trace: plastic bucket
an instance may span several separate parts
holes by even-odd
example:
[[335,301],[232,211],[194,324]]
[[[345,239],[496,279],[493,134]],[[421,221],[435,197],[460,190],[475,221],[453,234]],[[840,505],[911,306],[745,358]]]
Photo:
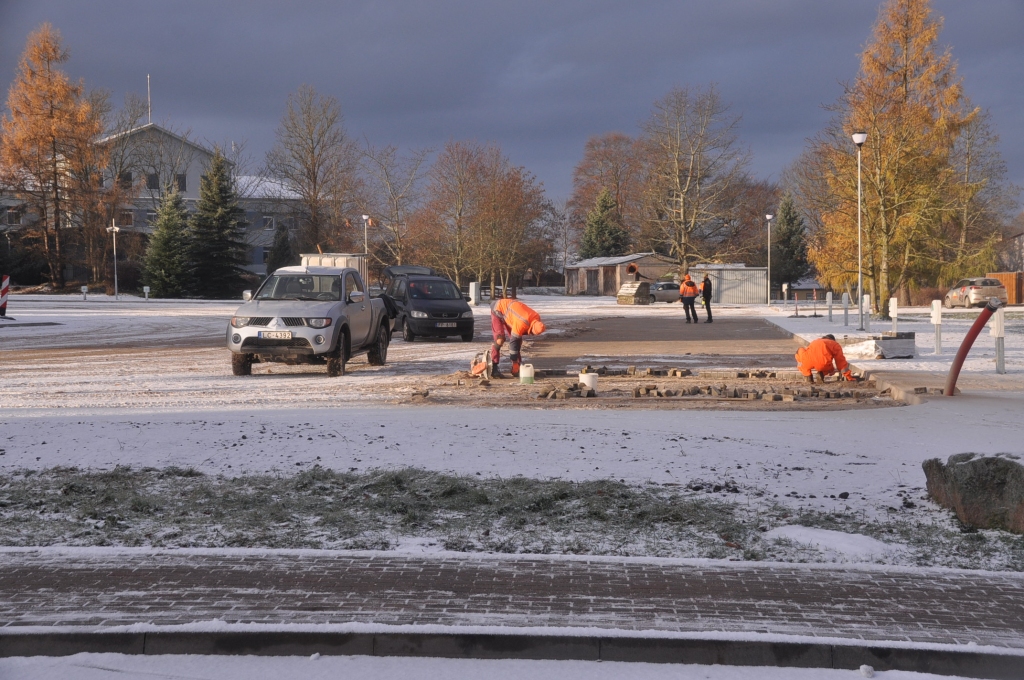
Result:
[[535,373],[533,364],[521,364],[519,374],[521,384],[534,384]]
[[579,373],[579,382],[588,388],[596,391],[598,380],[598,373]]

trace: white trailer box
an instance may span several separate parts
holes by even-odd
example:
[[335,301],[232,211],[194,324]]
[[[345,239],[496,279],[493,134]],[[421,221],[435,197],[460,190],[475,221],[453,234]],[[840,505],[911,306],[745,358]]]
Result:
[[316,254],[301,254],[301,266],[316,266],[339,267],[353,268],[359,271],[361,278],[366,286],[370,285],[367,276],[366,254],[324,253],[318,253]]

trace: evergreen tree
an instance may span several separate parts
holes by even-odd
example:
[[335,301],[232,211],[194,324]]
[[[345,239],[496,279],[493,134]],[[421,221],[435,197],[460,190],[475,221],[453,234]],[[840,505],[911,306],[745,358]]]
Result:
[[629,234],[622,226],[619,218],[615,201],[608,190],[604,189],[599,195],[595,206],[588,215],[585,230],[580,244],[579,255],[582,260],[595,257],[608,257],[625,254],[629,245]]
[[281,267],[287,266],[293,263],[294,256],[287,227],[279,220],[275,230],[273,243],[268,255],[267,266],[267,275]]
[[787,283],[791,286],[812,271],[808,260],[807,237],[804,221],[797,211],[792,196],[787,194],[780,203],[776,225],[772,235],[772,277],[775,284]]
[[246,262],[247,244],[243,241],[239,224],[243,213],[238,205],[228,168],[228,163],[218,149],[214,155],[207,173],[201,179],[199,200],[191,222],[189,237],[190,245],[190,263],[192,270],[193,293],[200,297],[225,299],[237,296],[245,284],[242,277],[245,273],[243,266]]
[[154,297],[169,298],[179,298],[189,292],[191,280],[188,216],[183,199],[175,188],[171,188],[162,198],[157,214],[154,232],[149,241],[145,256],[143,278],[143,283],[151,288],[151,293]]

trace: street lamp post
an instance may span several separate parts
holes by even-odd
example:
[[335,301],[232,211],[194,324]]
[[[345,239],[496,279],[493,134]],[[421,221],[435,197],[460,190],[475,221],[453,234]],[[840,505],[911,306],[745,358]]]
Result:
[[364,225],[364,254],[368,255],[368,224],[370,217],[364,214],[362,218]]
[[112,233],[113,241],[114,274],[115,292],[115,300],[119,300],[117,265],[116,242],[116,235],[120,230],[120,228],[116,226],[114,219],[112,217],[112,225],[106,229],[108,233]]
[[862,147],[867,138],[867,133],[859,132],[852,135],[853,141],[857,147],[858,181],[858,294],[859,326],[857,330],[864,331],[863,275],[862,254],[862,194],[861,161]]
[[766,218],[768,226],[768,257],[767,264],[768,262],[767,271],[767,303],[770,307],[771,275],[771,221],[775,215],[767,214]]

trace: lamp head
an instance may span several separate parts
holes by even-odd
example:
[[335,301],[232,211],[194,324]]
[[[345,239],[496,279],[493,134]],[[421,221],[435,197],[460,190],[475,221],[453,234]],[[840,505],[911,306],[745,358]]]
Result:
[[860,132],[852,134],[852,138],[854,142],[857,147],[861,147],[865,143],[867,139],[867,133]]
[[771,221],[774,217],[774,215],[770,214],[766,214],[766,220]]
[[369,219],[369,215],[365,215],[365,214],[361,216],[364,221],[368,220]]
[[120,228],[116,226],[106,227],[106,230],[109,234],[109,232],[116,233],[120,231]]

